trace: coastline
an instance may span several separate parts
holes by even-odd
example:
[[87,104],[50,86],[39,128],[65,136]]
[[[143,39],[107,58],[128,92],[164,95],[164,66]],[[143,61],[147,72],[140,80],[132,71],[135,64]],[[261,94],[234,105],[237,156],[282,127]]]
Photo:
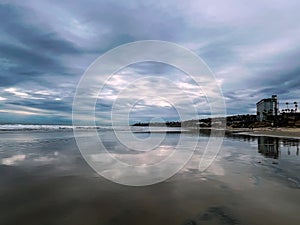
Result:
[[274,137],[283,138],[300,139],[300,128],[276,128],[266,127],[264,128],[254,128],[253,130],[249,129],[227,129],[228,132],[232,133],[245,135],[252,136],[263,136]]
[[[267,127],[250,129],[248,128],[236,128],[226,127],[225,129],[225,133],[229,135],[242,135],[258,137],[260,136],[273,137],[281,138],[296,139],[300,140],[300,128],[285,128],[283,127],[279,128]],[[206,133],[209,135],[212,128],[208,127],[201,127],[200,130],[201,133]],[[190,128],[190,131],[195,132],[195,131],[199,131],[199,129],[194,128]]]

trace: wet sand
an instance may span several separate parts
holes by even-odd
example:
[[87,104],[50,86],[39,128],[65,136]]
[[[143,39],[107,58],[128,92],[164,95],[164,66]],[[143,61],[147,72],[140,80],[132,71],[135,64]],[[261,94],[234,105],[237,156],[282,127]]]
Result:
[[300,128],[255,128],[252,130],[248,129],[238,130],[233,131],[235,132],[242,133],[254,136],[265,136],[278,137],[289,138],[300,139]]
[[[300,171],[299,143],[295,141],[281,140],[270,138],[265,139],[261,137],[259,143],[257,138],[240,136],[225,138],[222,149],[214,163],[204,172],[200,173],[195,166],[199,161],[199,155],[195,154],[189,163],[177,174],[171,178],[161,183],[144,187],[133,187],[116,184],[97,175],[83,160],[70,131],[48,132],[1,132],[0,149],[0,224],[15,224],[68,224],[131,225],[138,224],[153,225],[168,224],[181,225],[214,224],[219,225],[250,224],[254,225],[265,224],[280,225],[284,224],[295,225],[299,223]],[[270,155],[270,150],[276,151],[280,151],[279,155]],[[269,148],[273,142],[276,148]]]

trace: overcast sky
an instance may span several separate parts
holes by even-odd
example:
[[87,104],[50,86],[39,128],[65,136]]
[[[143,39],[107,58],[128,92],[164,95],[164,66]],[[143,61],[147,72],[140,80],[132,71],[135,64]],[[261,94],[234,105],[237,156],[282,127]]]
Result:
[[[255,102],[277,93],[281,103],[300,101],[300,12],[300,2],[296,0],[263,0],[243,1],[239,0],[169,1],[139,1],[82,1],[44,1],[14,1],[0,1],[0,123],[67,123],[71,121],[73,99],[77,84],[87,67],[100,55],[119,45],[134,41],[145,40],[160,40],[174,42],[193,51],[203,59],[213,72],[225,98],[227,114],[255,114]],[[176,120],[178,116],[172,104],[159,98],[147,98],[145,93],[153,87],[166,88],[171,91],[178,89],[177,96],[173,96],[171,100],[188,107],[188,101],[194,103],[197,108],[199,116],[204,117],[209,115],[209,107],[203,95],[187,77],[184,73],[167,65],[156,63],[141,63],[123,69],[111,77],[98,100],[96,107],[100,123],[106,123],[110,121],[109,115],[112,105],[122,93],[122,88],[131,88],[133,79],[139,79],[137,84],[145,98],[135,104],[130,113],[132,120],[149,119],[160,116],[164,119]],[[172,82],[159,82],[157,77],[171,80]],[[141,79],[144,75],[148,79]],[[182,94],[182,89],[187,95]]]

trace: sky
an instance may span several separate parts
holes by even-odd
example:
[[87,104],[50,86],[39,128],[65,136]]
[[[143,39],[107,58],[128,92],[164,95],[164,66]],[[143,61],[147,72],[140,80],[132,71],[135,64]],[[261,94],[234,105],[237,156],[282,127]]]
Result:
[[[77,85],[87,68],[100,56],[119,45],[142,40],[159,40],[173,42],[192,51],[201,57],[214,74],[217,83],[222,90],[228,115],[256,113],[256,102],[277,93],[281,104],[280,108],[285,107],[285,102],[300,102],[300,16],[299,12],[300,4],[299,0],[263,0],[243,1],[239,0],[215,1],[210,0],[196,1],[156,1],[152,0],[138,1],[49,1],[45,0],[9,1],[0,1],[0,123],[33,123],[56,124],[72,123],[72,105]],[[196,113],[186,114],[192,119],[198,117],[202,118],[210,116],[210,108],[205,95],[188,75],[173,66],[155,62],[141,62],[121,69],[111,76],[101,93],[97,95],[96,116],[99,124],[111,124],[111,114],[114,104],[118,106],[118,115],[122,114],[122,108],[131,121],[168,120],[180,120],[175,104],[187,109],[192,105],[197,109]],[[136,100],[128,112],[123,106],[131,99]]]

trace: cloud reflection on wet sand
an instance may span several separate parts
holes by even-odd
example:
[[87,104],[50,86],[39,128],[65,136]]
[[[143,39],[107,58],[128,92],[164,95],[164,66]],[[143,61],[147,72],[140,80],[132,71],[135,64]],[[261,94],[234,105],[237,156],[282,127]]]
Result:
[[23,135],[31,136],[31,141],[15,141],[14,133],[2,134],[0,151],[2,165],[0,165],[0,221],[4,224],[112,224],[186,224],[285,224],[288,219],[289,224],[296,224],[299,220],[298,213],[300,208],[298,202],[300,196],[298,187],[288,179],[299,180],[299,156],[286,154],[287,149],[281,144],[282,159],[278,159],[280,164],[272,164],[274,159],[265,158],[254,145],[240,139],[226,139],[221,151],[213,165],[203,173],[199,173],[196,166],[201,153],[196,153],[188,165],[176,175],[162,183],[144,187],[131,187],[115,184],[97,175],[85,162],[80,155],[70,131],[53,132],[30,132]]

